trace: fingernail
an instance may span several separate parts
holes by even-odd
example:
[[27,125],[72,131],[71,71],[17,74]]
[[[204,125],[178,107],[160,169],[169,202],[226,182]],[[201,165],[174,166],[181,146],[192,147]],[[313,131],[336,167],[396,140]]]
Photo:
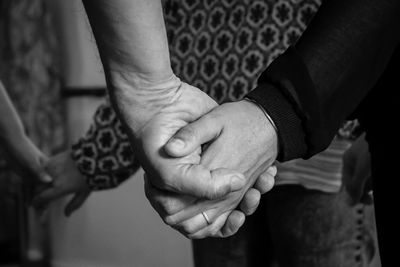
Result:
[[246,219],[244,214],[243,214],[240,219],[239,222],[239,229],[242,225],[243,227],[244,222],[245,224],[245,219]]
[[235,191],[241,189],[244,185],[245,180],[244,177],[238,176],[237,177],[236,175],[231,178],[231,187],[232,191]]
[[273,166],[269,168],[270,172],[271,175],[275,177],[277,173],[277,168],[274,166]]
[[185,143],[182,139],[176,138],[172,138],[169,143],[170,145],[174,147],[174,149],[175,149],[179,150],[184,148],[185,147]]
[[48,183],[52,182],[53,180],[51,176],[47,174],[44,174],[42,177],[42,181]]

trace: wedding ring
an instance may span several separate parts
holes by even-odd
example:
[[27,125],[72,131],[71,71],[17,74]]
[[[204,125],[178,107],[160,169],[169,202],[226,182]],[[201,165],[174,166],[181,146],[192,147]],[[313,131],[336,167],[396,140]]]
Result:
[[204,218],[208,225],[212,224],[211,223],[211,222],[208,216],[205,212],[202,212],[202,214]]

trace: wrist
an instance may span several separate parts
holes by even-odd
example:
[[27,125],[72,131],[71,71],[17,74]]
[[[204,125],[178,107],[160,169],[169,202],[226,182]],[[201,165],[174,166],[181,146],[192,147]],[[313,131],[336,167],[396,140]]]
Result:
[[0,141],[7,146],[12,146],[24,144],[29,142],[29,139],[23,131],[17,131],[13,133],[7,132],[9,131],[5,131],[1,133],[0,134]]
[[265,109],[258,103],[254,100],[248,98],[244,98],[243,102],[244,101],[251,103],[252,105],[257,107],[257,111],[258,110],[262,112],[262,119],[268,123],[273,129],[273,135],[274,135],[276,139],[276,143],[278,143],[278,130],[275,123],[271,117]]
[[269,115],[264,108],[255,101],[246,98],[242,101],[246,103],[254,110],[252,117],[257,118],[258,123],[257,124],[261,126],[264,125],[264,127],[258,130],[262,134],[258,137],[262,139],[266,142],[260,142],[267,146],[270,153],[274,154],[273,158],[275,160],[278,154],[279,147],[278,142],[278,131],[273,120]]
[[119,73],[114,75],[110,82],[110,93],[111,101],[122,122],[128,126],[130,131],[135,135],[139,132],[148,121],[167,106],[172,104],[176,99],[182,83],[173,73],[157,78],[137,74],[129,75]]
[[248,98],[244,98],[245,101],[251,102],[258,106],[258,108],[262,111],[264,115],[271,124],[273,127],[276,133],[277,133],[278,129],[277,129],[276,125],[271,117],[263,107],[254,100]]

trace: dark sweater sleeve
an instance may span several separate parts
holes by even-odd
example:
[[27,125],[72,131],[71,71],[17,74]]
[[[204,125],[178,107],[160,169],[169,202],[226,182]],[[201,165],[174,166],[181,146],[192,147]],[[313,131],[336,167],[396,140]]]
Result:
[[324,149],[328,146],[344,119],[353,112],[379,78],[399,41],[400,33],[400,1],[394,0],[379,1],[371,0],[325,0],[304,33],[296,44],[275,60],[264,72],[258,80],[258,86],[247,97],[254,99],[265,108],[277,125],[280,148],[278,160],[283,161],[301,157],[308,158]]

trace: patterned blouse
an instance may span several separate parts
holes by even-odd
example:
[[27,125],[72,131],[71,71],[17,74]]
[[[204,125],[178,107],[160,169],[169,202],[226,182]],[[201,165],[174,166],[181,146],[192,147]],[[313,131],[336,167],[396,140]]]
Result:
[[[265,0],[165,0],[164,4],[165,18],[170,48],[172,67],[176,75],[186,82],[203,90],[219,103],[241,100],[254,86],[258,77],[268,64],[285,50],[289,45],[294,43],[302,33],[320,5],[320,0],[293,0],[289,1]],[[72,154],[80,170],[87,178],[88,183],[92,189],[103,189],[115,187],[125,180],[138,169],[139,165],[134,157],[126,136],[112,108],[107,103],[100,106],[94,116],[94,120],[87,134],[74,145]],[[339,155],[346,149],[341,146]]]

